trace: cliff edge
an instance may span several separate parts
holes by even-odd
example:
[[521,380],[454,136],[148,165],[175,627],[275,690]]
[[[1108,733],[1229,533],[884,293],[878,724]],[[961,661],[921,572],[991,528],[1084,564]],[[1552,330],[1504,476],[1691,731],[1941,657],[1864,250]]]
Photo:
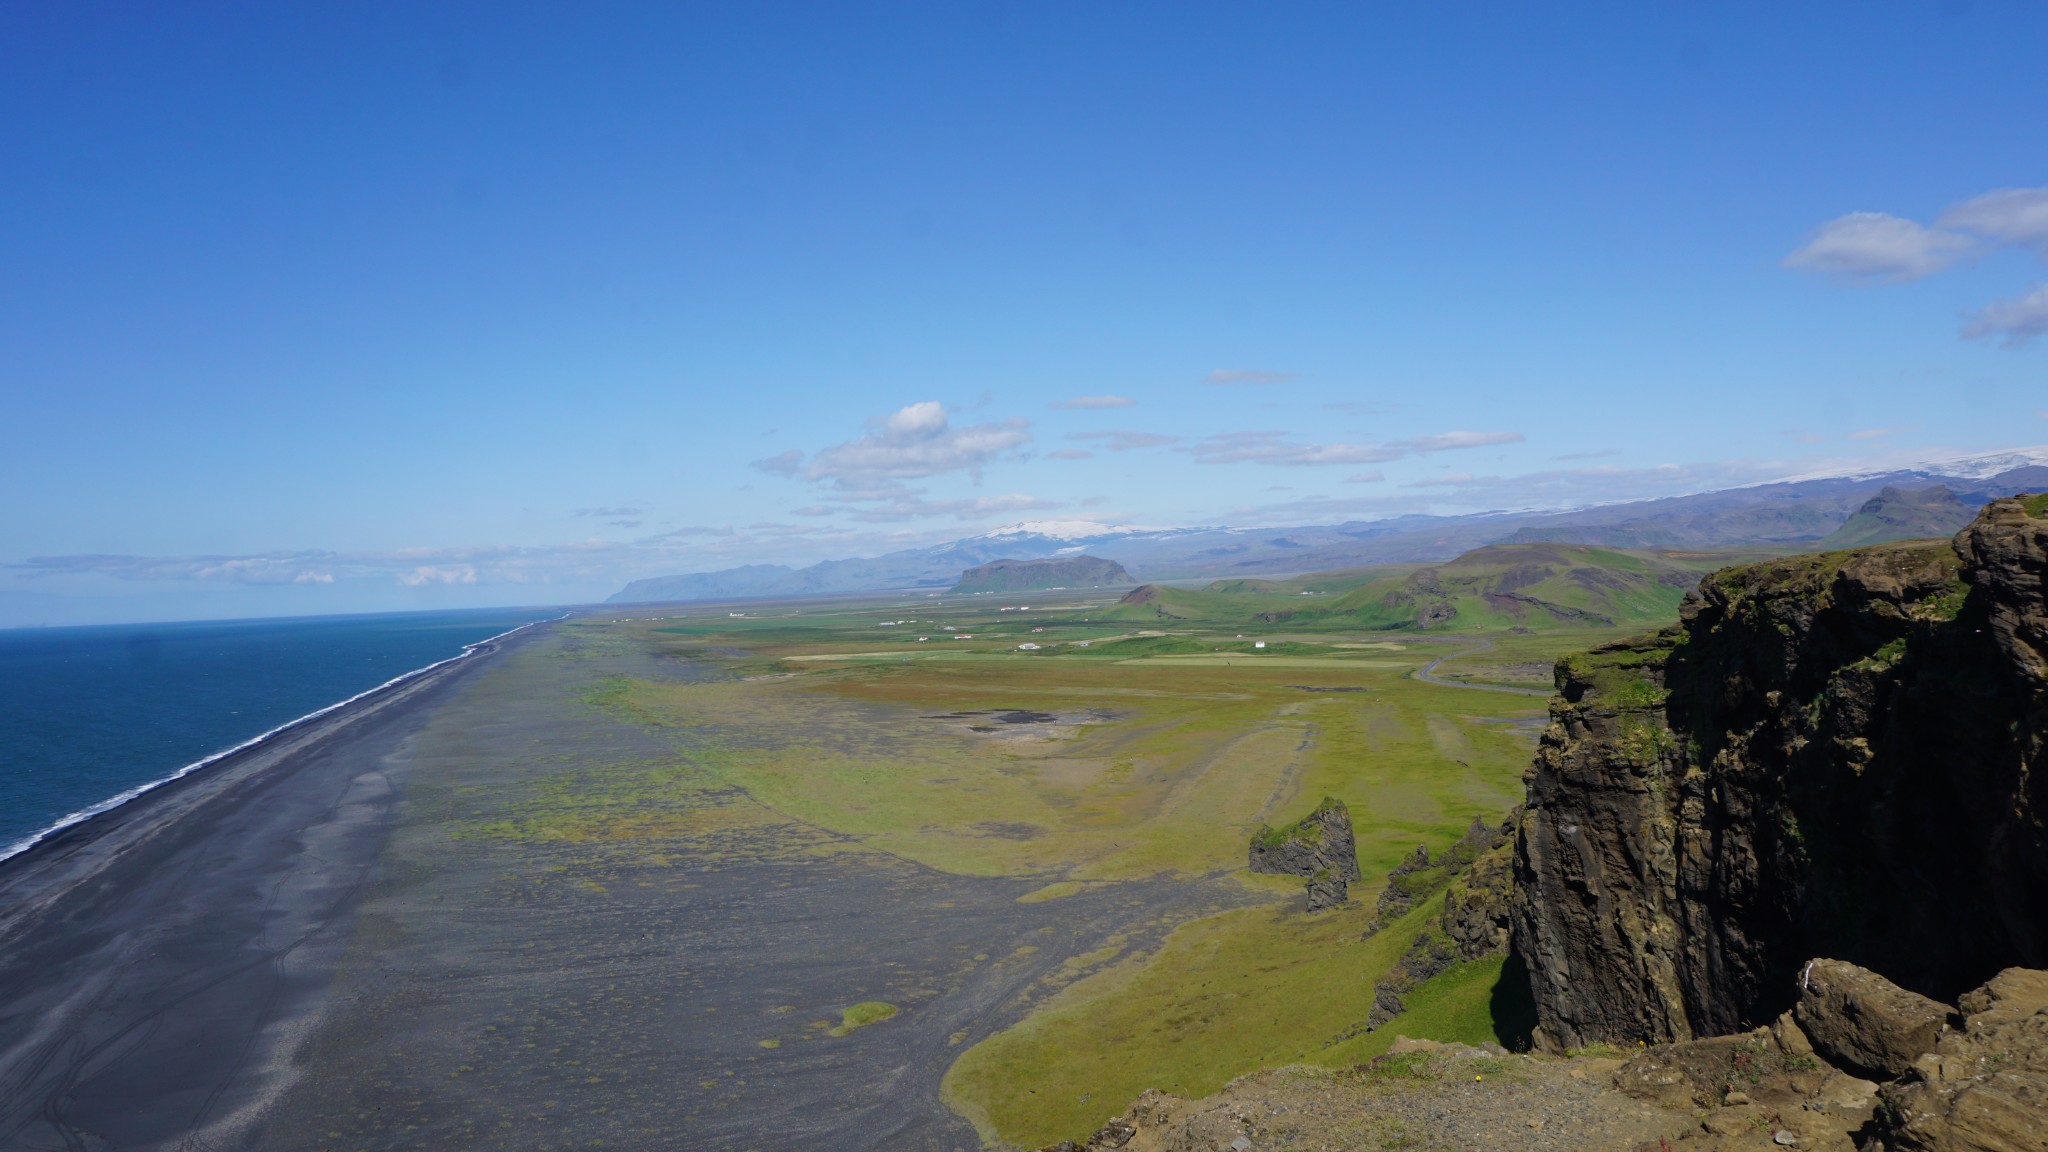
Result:
[[1551,719],[1528,777],[1528,804],[1516,840],[1511,946],[1529,970],[1542,1043],[1569,1048],[1600,1041],[1662,1042],[1755,1029],[1787,1010],[1800,967],[1812,956],[1834,956],[1879,972],[1905,988],[1947,1003],[2007,967],[2048,965],[2048,530],[2048,496],[1993,500],[1951,543],[1904,543],[1767,562],[1714,573],[1682,607],[1679,627],[1559,662]]

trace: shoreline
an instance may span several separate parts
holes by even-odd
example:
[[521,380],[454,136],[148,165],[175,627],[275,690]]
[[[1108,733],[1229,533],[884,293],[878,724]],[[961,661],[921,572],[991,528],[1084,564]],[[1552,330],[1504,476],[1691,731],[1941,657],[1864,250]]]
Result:
[[48,841],[174,783],[238,755],[258,750],[266,743],[290,733],[296,729],[477,654],[480,650],[540,624],[557,622],[568,617],[532,622],[463,646],[460,653],[408,671],[361,692],[288,721],[234,745],[209,754],[155,780],[140,784],[74,812],[0,849],[0,890],[5,888],[11,864]]
[[435,686],[537,626],[557,621],[536,621],[464,646],[462,653],[428,664],[189,764],[172,774],[75,813],[37,834],[26,846],[0,859],[0,948],[5,946],[22,922],[104,869],[113,866],[133,846],[171,829],[224,792],[347,735],[356,724]]
[[299,1075],[295,1057],[330,1006],[331,983],[406,789],[414,743],[434,715],[541,630],[538,621],[500,634],[213,757],[92,817],[76,821],[0,863],[0,1146],[173,1148],[191,1144],[243,1147],[243,1133]]

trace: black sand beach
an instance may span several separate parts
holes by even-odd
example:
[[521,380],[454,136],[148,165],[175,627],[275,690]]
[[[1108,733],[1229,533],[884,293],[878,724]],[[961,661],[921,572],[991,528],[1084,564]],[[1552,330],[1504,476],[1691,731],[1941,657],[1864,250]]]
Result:
[[320,717],[70,829],[0,865],[0,1147],[27,1149],[234,1147],[245,1126],[281,1089],[351,932],[352,915],[393,821],[412,742],[427,715],[529,634],[522,634]]
[[[0,1147],[11,1149],[448,1148],[965,1149],[980,1145],[973,1126],[940,1101],[940,1080],[961,1050],[1017,1018],[1071,975],[1064,962],[1114,941],[1141,948],[1187,916],[1245,899],[1206,884],[1108,884],[1043,904],[1016,900],[1041,882],[949,876],[778,816],[733,791],[705,787],[657,836],[586,838],[513,835],[536,796],[573,808],[636,771],[685,772],[672,734],[605,713],[587,694],[609,674],[693,677],[692,665],[635,651],[582,651],[560,628],[539,630],[283,738],[56,838],[0,870]],[[873,1000],[899,1008],[888,1022],[833,1035],[845,1007]]]

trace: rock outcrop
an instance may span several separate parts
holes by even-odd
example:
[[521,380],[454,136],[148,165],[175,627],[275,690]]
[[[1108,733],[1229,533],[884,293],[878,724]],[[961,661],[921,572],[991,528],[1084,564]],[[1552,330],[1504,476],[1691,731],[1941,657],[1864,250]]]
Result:
[[1348,900],[1348,885],[1362,877],[1357,864],[1352,824],[1345,804],[1327,796],[1313,812],[1294,823],[1279,829],[1264,827],[1250,840],[1248,865],[1253,872],[1304,877],[1308,882],[1308,911],[1321,911]]
[[1516,845],[1513,948],[1530,972],[1542,1043],[1574,1047],[1598,1041],[1654,1043],[1746,1031],[1792,1007],[1798,970],[1813,955],[1839,957],[1944,1003],[2010,965],[2048,966],[2048,496],[1994,500],[1951,544],[1896,544],[1727,569],[1704,580],[1674,629],[1560,662],[1551,720],[1528,778],[1528,804]]
[[1464,836],[1432,864],[1423,846],[1391,873],[1376,910],[1374,931],[1386,926],[1440,889],[1446,889],[1441,915],[1418,933],[1413,944],[1375,986],[1366,1029],[1375,1030],[1405,1011],[1404,995],[1457,964],[1500,953],[1508,947],[1512,883],[1511,839],[1519,812],[1496,829],[1476,817]]
[[2009,969],[1961,998],[1965,1026],[1945,1033],[1933,1052],[1920,1057],[1903,1078],[1883,1088],[1876,1138],[1866,1149],[1925,1152],[2048,1152],[2048,971]]

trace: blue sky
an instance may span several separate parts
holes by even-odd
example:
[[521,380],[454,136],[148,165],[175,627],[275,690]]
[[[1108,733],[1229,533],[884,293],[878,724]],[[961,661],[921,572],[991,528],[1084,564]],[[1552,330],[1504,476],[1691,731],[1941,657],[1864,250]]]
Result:
[[1784,5],[414,5],[7,5],[0,16],[0,331],[0,625],[598,599],[634,576],[880,552],[1030,518],[1175,525],[1300,523],[1658,495],[1858,462],[2048,443],[2048,69],[2048,6],[1949,2]]

